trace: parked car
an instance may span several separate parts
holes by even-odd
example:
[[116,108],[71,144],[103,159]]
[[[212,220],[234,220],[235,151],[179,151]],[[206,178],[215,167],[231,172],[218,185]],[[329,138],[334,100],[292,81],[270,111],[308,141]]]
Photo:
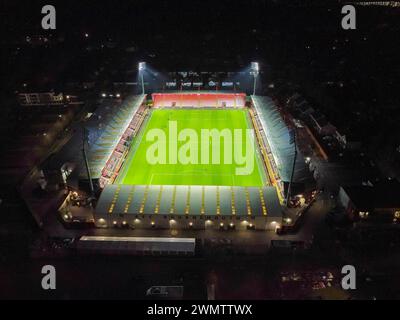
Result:
[[183,297],[183,291],[184,287],[182,286],[151,286],[146,292],[146,296],[150,298],[159,299],[182,299]]

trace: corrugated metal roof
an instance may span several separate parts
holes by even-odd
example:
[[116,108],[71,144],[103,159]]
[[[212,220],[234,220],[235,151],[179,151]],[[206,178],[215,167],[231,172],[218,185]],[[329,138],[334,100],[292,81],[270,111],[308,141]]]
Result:
[[[295,152],[295,148],[292,136],[293,134],[283,120],[279,111],[271,98],[264,96],[251,96],[258,116],[263,128],[262,136],[265,137],[272,152],[275,163],[280,177],[282,181],[290,181]],[[303,156],[298,149],[294,178],[293,182],[301,182],[308,181],[311,177]]]
[[78,249],[82,250],[97,251],[106,250],[115,253],[122,252],[120,253],[137,252],[164,252],[169,253],[173,252],[178,253],[189,253],[194,254],[195,250],[195,238],[176,238],[154,237],[126,237],[104,236],[82,236],[79,240],[78,245]]
[[125,102],[113,112],[108,113],[106,119],[103,114],[101,114],[99,120],[102,119],[103,126],[99,129],[98,125],[89,127],[89,148],[88,152],[89,166],[93,177],[100,177],[101,172],[115,147],[119,141],[119,139],[128,126],[134,115],[142,103],[146,95],[138,95],[124,101]]
[[96,206],[96,216],[106,216],[124,214],[168,215],[172,214],[181,215],[208,215],[212,216],[217,215],[227,216],[232,215],[271,216],[281,216],[281,209],[275,187],[268,186],[264,187],[240,187],[218,186],[193,186],[181,185],[177,186],[169,185],[120,185],[114,184],[105,187]]

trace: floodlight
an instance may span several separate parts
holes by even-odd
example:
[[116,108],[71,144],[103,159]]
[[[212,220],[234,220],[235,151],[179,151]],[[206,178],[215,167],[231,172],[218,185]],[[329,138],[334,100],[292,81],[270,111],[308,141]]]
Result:
[[146,63],[144,62],[139,62],[138,67],[139,71],[143,71],[145,69],[146,65]]
[[251,70],[257,72],[259,72],[259,63],[257,62],[251,62]]
[[250,72],[254,77],[253,91],[253,95],[255,95],[256,91],[256,80],[259,73],[259,63],[257,62],[251,62],[251,72]]
[[144,87],[144,78],[143,74],[146,67],[146,63],[144,62],[139,62],[138,67],[139,72],[141,81],[142,90],[142,94],[146,93],[145,92]]

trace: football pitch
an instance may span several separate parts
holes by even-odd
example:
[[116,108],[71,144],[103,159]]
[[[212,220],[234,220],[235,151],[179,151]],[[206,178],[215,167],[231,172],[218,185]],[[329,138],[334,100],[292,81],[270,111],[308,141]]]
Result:
[[[202,162],[202,144],[200,138],[204,129],[215,130],[231,132],[234,138],[234,130],[242,132],[241,154],[243,155],[250,149],[246,143],[246,129],[253,129],[245,109],[157,109],[152,111],[140,132],[133,142],[130,150],[115,183],[133,185],[208,185],[231,186],[264,186],[267,180],[260,159],[258,148],[254,142],[254,152],[249,152],[251,158],[246,163],[253,163],[249,171],[238,175],[238,168],[245,166],[244,162],[235,162],[235,152],[232,152],[232,164],[225,160],[225,148],[230,147],[224,138],[220,139],[219,145],[209,145],[209,164]],[[188,129],[200,139],[198,143],[191,140],[177,139],[175,148],[171,143],[173,135],[170,130],[174,123],[178,134],[184,129]],[[212,160],[212,152],[219,152],[221,161],[214,164]],[[182,164],[180,154],[191,155],[191,161]],[[165,154],[164,159],[155,163],[148,154],[159,156]],[[238,139],[232,139],[232,149],[238,148]],[[159,137],[158,141],[153,137],[161,132],[165,134],[164,138]],[[151,153],[155,148],[155,142],[161,143],[162,147]],[[183,148],[191,146],[191,151]]]

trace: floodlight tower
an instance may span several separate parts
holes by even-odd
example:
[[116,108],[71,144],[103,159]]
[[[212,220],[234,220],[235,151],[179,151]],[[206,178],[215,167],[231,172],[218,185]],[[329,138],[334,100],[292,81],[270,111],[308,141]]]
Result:
[[254,78],[253,93],[253,95],[255,95],[256,89],[256,84],[257,78],[259,74],[259,63],[257,62],[251,62],[251,70],[250,74],[252,74]]
[[144,83],[144,72],[146,67],[146,63],[144,62],[139,62],[138,66],[139,74],[141,79],[142,93],[143,94],[145,94]]
[[286,201],[286,206],[289,207],[290,198],[292,190],[292,186],[294,177],[296,164],[297,156],[297,142],[296,135],[297,135],[296,131],[296,127],[290,131],[290,143],[293,144],[294,149],[294,156],[292,169],[291,173],[290,180],[288,187]]
[[91,171],[89,166],[89,162],[88,159],[85,145],[88,144],[89,135],[88,131],[86,127],[83,127],[83,139],[82,148],[83,156],[87,173],[89,184],[91,195],[90,194],[90,198],[92,201],[95,197],[95,195],[93,183],[91,175]]

